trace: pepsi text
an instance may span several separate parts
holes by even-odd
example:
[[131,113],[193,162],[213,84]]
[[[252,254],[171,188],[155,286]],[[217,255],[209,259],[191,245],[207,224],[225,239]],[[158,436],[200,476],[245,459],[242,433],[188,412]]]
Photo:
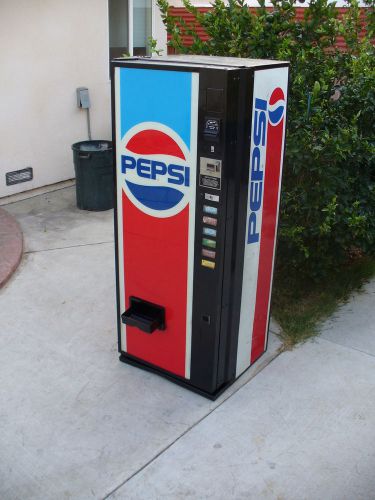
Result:
[[126,174],[127,170],[135,170],[139,177],[155,180],[161,177],[167,176],[167,182],[171,184],[189,186],[190,184],[190,170],[188,166],[179,165],[171,163],[172,164],[167,164],[161,161],[144,158],[140,157],[137,159],[129,155],[121,155],[121,169],[123,174]]
[[250,179],[250,188],[249,205],[250,211],[249,215],[247,244],[259,242],[259,228],[257,224],[257,214],[262,205],[263,189],[263,181],[265,158],[266,137],[267,115],[267,101],[256,97],[255,102],[253,136],[254,149],[251,156]]

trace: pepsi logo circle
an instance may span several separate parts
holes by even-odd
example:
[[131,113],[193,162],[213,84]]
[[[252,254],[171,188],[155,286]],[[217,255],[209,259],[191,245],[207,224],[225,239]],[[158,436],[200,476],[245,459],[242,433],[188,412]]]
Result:
[[195,186],[195,180],[191,179],[190,152],[183,140],[174,130],[160,123],[154,122],[143,122],[131,128],[124,136],[121,142],[121,171],[123,175],[123,187],[130,201],[143,212],[152,216],[165,218],[175,215],[181,211],[188,204],[191,185]]
[[268,113],[269,121],[271,125],[275,126],[279,124],[283,118],[285,109],[285,98],[283,90],[279,86],[273,90],[273,91],[270,97],[268,107]]

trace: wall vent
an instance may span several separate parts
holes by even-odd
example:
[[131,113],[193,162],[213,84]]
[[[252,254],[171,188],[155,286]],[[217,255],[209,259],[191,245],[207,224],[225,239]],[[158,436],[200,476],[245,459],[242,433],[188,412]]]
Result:
[[23,169],[6,173],[6,185],[8,186],[20,183],[29,181],[33,179],[33,169],[32,167],[28,167]]

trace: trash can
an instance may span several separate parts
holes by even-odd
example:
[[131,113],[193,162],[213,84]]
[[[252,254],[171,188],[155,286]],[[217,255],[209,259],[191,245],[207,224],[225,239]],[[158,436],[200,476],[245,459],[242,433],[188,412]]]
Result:
[[72,145],[74,164],[76,179],[76,191],[77,207],[84,210],[101,211],[113,208],[114,204],[113,156],[112,149],[112,142],[104,140],[91,140],[87,141],[78,142]]

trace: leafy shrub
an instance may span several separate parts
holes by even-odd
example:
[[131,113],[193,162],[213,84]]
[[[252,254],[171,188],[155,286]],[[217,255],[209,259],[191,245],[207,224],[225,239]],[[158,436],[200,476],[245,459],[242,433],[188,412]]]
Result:
[[[230,0],[227,5],[221,0],[215,0],[208,12],[202,13],[187,0],[183,4],[196,20],[189,26],[183,19],[170,16],[168,0],[157,0],[170,37],[169,45],[180,53],[187,53],[287,60],[291,62],[287,133],[277,263],[279,271],[294,271],[295,275],[318,279],[334,267],[342,265],[352,254],[375,253],[375,134],[374,127],[375,105],[375,52],[371,41],[374,34],[374,10],[368,6],[364,38],[359,36],[363,23],[357,1],[350,0],[346,14],[340,17],[335,5],[325,0],[312,0],[306,9],[302,20],[296,20],[294,2],[290,0],[273,0],[271,9],[265,7],[265,0],[259,0],[259,8],[251,11],[243,0]],[[338,36],[343,36],[347,47],[346,51],[338,50],[335,45]],[[209,37],[208,41],[202,41],[196,30],[197,23],[201,25]],[[184,46],[184,35],[192,36],[192,46]]]

